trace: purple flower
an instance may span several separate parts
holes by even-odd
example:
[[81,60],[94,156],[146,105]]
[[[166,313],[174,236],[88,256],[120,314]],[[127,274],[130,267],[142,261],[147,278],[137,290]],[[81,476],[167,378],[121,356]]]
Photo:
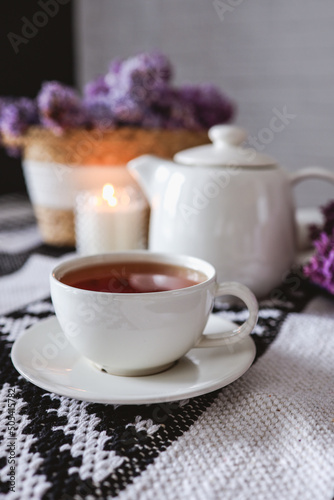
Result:
[[114,127],[115,123],[115,119],[110,108],[110,104],[106,98],[102,95],[99,99],[95,98],[94,103],[87,99],[84,103],[85,111],[87,118],[87,124],[88,128],[97,128],[101,130],[109,129]]
[[7,105],[13,102],[16,99],[9,97],[0,97],[0,119],[1,121],[2,112],[6,105]]
[[334,201],[332,201],[325,206],[321,208],[321,210],[324,216],[325,222],[323,229],[324,232],[329,235],[332,235],[334,230]]
[[20,98],[18,99],[3,100],[0,104],[0,130],[1,134],[11,136],[19,136],[25,133],[28,127],[39,122],[36,103],[34,100],[27,98]]
[[6,105],[8,105],[11,101],[12,103],[12,99],[4,97],[0,97],[0,145],[2,145],[1,137],[2,133],[2,127],[1,123],[2,117],[2,113]]
[[146,112],[146,108],[140,103],[130,97],[126,96],[116,96],[111,99],[111,109],[112,113],[116,120],[119,125],[138,125],[138,126],[142,123],[144,116]]
[[108,87],[109,91],[113,89],[119,85],[120,77],[123,61],[122,59],[116,58],[110,63],[109,70],[106,75],[104,75],[105,82]]
[[116,59],[111,63],[107,73],[96,78],[85,86],[83,99],[71,88],[55,81],[47,82],[43,84],[35,102],[25,98],[14,101],[0,98],[0,134],[22,135],[31,124],[39,124],[59,135],[66,129],[84,127],[88,129],[94,128],[103,129],[127,125],[148,128],[155,128],[199,130],[230,120],[234,112],[234,105],[214,85],[189,85],[178,88],[173,87],[171,82],[173,74],[172,66],[167,56],[158,51],[142,53],[124,60]]
[[88,100],[93,99],[96,97],[98,97],[106,95],[109,93],[109,87],[105,80],[105,76],[99,76],[94,80],[86,84],[84,91],[84,95]]
[[155,109],[158,109],[164,118],[164,128],[173,129],[183,128],[191,130],[197,130],[202,128],[196,117],[195,108],[191,102],[184,100],[177,89],[166,89],[161,95],[159,102],[155,104]]
[[323,231],[324,232],[329,235],[332,235],[334,230],[334,201],[332,201],[325,206],[321,207],[321,211],[324,217],[324,225],[321,229],[316,225],[310,225],[309,230],[310,239],[313,241],[318,239]]
[[55,134],[60,134],[65,130],[71,128],[78,128],[87,125],[87,116],[84,105],[75,90],[55,81],[44,83],[37,97],[38,106],[40,115],[41,122],[46,128],[51,129]]
[[119,58],[115,58],[110,64],[109,69],[109,73],[111,73],[117,75],[119,74],[121,69],[123,60]]
[[140,126],[147,129],[157,129],[166,128],[166,120],[162,113],[153,108],[149,108],[151,109],[146,109],[144,113],[143,114],[141,124]]
[[172,69],[171,64],[167,57],[159,52],[154,52],[150,53],[143,53],[127,59],[123,61],[115,60],[105,78],[105,82],[109,87],[112,100],[117,96],[122,99],[126,98],[145,106],[149,108],[152,102],[156,102],[159,98],[160,90],[167,87],[172,76]]
[[210,84],[203,84],[199,85],[185,85],[179,89],[181,100],[190,103],[194,106],[196,119],[202,128],[209,128],[214,125],[229,122],[232,118],[235,111],[235,105],[214,86]]
[[[110,112],[116,124],[141,126],[145,128],[165,128],[172,129],[183,128],[191,130],[197,130],[206,129],[213,125],[229,121],[233,116],[235,108],[232,102],[215,87],[209,84],[197,85],[189,85],[179,88],[174,88],[171,84],[173,73],[170,61],[164,54],[156,51],[140,54],[124,60],[117,59],[113,61],[106,75],[98,78],[86,85],[85,92],[85,101],[87,106],[92,109],[98,105],[106,114]],[[103,108],[101,108],[101,98],[103,102]]]
[[331,293],[334,294],[334,233],[331,236],[323,232],[319,235],[319,239],[314,242],[315,250],[315,254],[307,265],[304,266],[303,270],[305,275],[308,276],[313,283],[317,284]]
[[168,58],[163,54],[159,52],[152,52],[150,53],[143,53],[125,60],[121,65],[118,72],[118,75],[128,80],[131,86],[131,87],[138,86],[143,87],[149,91],[157,87],[170,82],[172,75],[172,67]]
[[304,274],[309,277],[311,281],[325,289],[334,295],[334,201],[332,201],[325,206],[321,208],[325,221],[323,227],[319,229],[320,228],[314,226],[310,228],[312,236],[315,252],[309,263],[303,267]]

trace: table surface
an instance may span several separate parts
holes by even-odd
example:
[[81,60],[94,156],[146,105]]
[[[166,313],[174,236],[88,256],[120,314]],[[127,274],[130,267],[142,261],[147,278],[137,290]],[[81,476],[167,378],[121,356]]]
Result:
[[[12,499],[50,499],[115,498],[132,500],[141,499],[228,499],[331,500],[334,492],[334,299],[308,283],[296,267],[274,295],[260,303],[259,321],[252,335],[258,351],[252,366],[241,378],[220,390],[198,397],[177,402],[145,405],[108,405],[84,402],[47,392],[26,381],[13,367],[10,357],[11,345],[28,327],[54,314],[49,294],[48,275],[55,263],[73,253],[74,249],[54,248],[43,244],[38,233],[30,204],[20,196],[0,197],[0,293],[1,391],[0,496]],[[225,307],[214,312],[237,323],[244,322],[245,310]]]

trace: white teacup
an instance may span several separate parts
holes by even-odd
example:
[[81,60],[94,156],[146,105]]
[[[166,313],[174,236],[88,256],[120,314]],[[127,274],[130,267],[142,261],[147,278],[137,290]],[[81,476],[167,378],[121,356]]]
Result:
[[[64,262],[55,267],[50,277],[51,295],[57,317],[65,335],[75,349],[101,369],[113,374],[125,376],[138,376],[152,374],[165,370],[194,347],[214,347],[238,341],[252,332],[257,320],[258,306],[256,298],[248,288],[241,284],[233,282],[217,284],[214,266],[203,260],[189,256],[139,251],[121,252],[74,258]],[[249,317],[242,325],[233,331],[210,335],[202,335],[212,309],[215,297],[233,294],[245,303],[249,311]],[[166,291],[149,291],[130,293],[127,290],[128,283],[125,279],[129,262],[138,269],[148,267],[164,276],[147,278],[130,277],[129,283],[133,278],[146,286],[146,281],[151,279],[155,282],[164,281],[167,273],[173,288]],[[95,275],[98,271],[91,266],[99,266],[118,269],[121,280],[116,291],[97,291],[78,288],[78,276],[88,279],[88,274]],[[184,287],[183,279],[193,279]]]

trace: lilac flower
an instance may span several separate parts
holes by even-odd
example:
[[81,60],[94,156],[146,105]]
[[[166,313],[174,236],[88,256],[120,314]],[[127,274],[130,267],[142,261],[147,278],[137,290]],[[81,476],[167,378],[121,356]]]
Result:
[[334,232],[331,236],[322,231],[319,237],[314,243],[315,249],[315,254],[307,265],[304,266],[303,270],[304,274],[310,278],[312,282],[319,285],[334,295]]
[[0,97],[0,121],[1,119],[2,112],[6,105],[7,105],[13,102],[14,100],[14,98],[8,97]]
[[108,94],[110,89],[106,81],[104,76],[101,75],[94,80],[86,84],[85,88],[84,89],[84,94],[87,99],[93,99],[96,97],[103,96]]
[[115,59],[111,64],[107,73],[88,83],[85,88],[83,99],[73,89],[55,81],[44,83],[37,97],[37,105],[31,100],[21,99],[14,102],[0,99],[0,134],[21,135],[31,124],[39,124],[59,135],[66,129],[84,127],[88,129],[94,128],[103,129],[127,125],[148,128],[155,128],[199,130],[208,128],[213,125],[226,122],[233,116],[234,105],[213,85],[190,85],[179,88],[173,87],[171,82],[173,74],[172,66],[168,58],[158,51],[139,54],[124,60]]
[[196,118],[201,128],[209,128],[214,125],[224,123],[230,121],[233,116],[235,111],[235,107],[231,101],[225,96],[214,86],[210,84],[202,84],[200,85],[186,85],[181,87],[179,91],[181,99],[182,100],[191,104],[194,106]]
[[109,67],[109,73],[111,73],[117,75],[119,74],[121,69],[123,60],[119,58],[115,58],[117,59],[112,60]]
[[161,114],[164,116],[164,128],[173,129],[183,128],[191,130],[197,130],[202,127],[196,118],[195,108],[191,102],[184,100],[177,89],[167,89],[161,93],[161,99],[156,105],[156,109],[160,109]]
[[321,208],[321,210],[324,216],[325,220],[323,230],[326,234],[331,235],[333,234],[334,228],[334,201],[332,201],[325,206]]
[[0,97],[0,147],[2,144],[1,138],[2,132],[2,128],[1,123],[2,117],[2,113],[6,105],[8,105],[11,101],[12,103],[12,99],[3,97]]
[[162,53],[157,51],[149,53],[143,53],[124,60],[116,59],[111,65],[106,75],[91,82],[85,87],[85,101],[92,108],[100,103],[102,97],[105,109],[109,108],[115,122],[119,125],[132,125],[150,128],[167,128],[171,129],[184,128],[191,130],[206,129],[215,124],[227,122],[232,118],[234,111],[234,105],[214,85],[189,85],[179,88],[174,88],[171,83],[173,73],[171,64],[168,58]]
[[131,100],[149,108],[151,103],[155,102],[159,99],[160,91],[168,85],[172,75],[172,69],[171,64],[167,57],[159,52],[154,52],[150,53],[143,53],[127,59],[123,61],[115,60],[105,78],[105,80],[110,90],[110,95],[113,99],[117,96],[122,99]]
[[133,125],[140,126],[144,115],[146,111],[146,107],[140,103],[125,95],[125,96],[120,95],[113,98],[111,102],[111,109],[113,114],[119,125]]
[[167,57],[159,52],[153,52],[151,53],[143,53],[128,59],[123,62],[119,70],[118,74],[123,82],[127,81],[130,91],[138,87],[142,88],[149,92],[170,82],[172,74],[172,69],[171,64]]
[[87,117],[84,106],[80,98],[73,89],[55,81],[44,83],[37,97],[38,106],[40,115],[41,123],[47,128],[53,130],[55,134],[60,134],[65,130],[71,128],[77,128],[87,125]]
[[108,96],[101,94],[95,96],[93,100],[87,97],[83,102],[83,105],[85,112],[87,123],[87,128],[97,128],[103,130],[115,127],[115,118],[112,113]]
[[113,89],[119,85],[121,72],[123,61],[122,59],[116,58],[110,63],[109,70],[105,76],[104,75],[105,82],[109,89]]
[[309,227],[309,236],[311,241],[317,240],[320,236],[322,232],[324,232],[329,235],[329,236],[333,234],[334,228],[334,200],[327,205],[321,208],[321,211],[324,217],[324,224],[322,228],[316,225],[311,224]]
[[325,206],[321,208],[325,221],[323,227],[320,229],[316,227],[311,227],[312,238],[315,252],[309,263],[303,267],[304,274],[309,277],[312,282],[319,285],[334,295],[334,201],[332,201]]
[[148,129],[157,129],[166,128],[166,124],[165,124],[163,116],[153,111],[146,111],[144,115],[141,123],[141,127]]
[[0,132],[5,136],[19,136],[25,133],[28,127],[39,122],[36,103],[34,100],[27,98],[21,98],[17,99],[3,100],[0,105]]
[[102,130],[108,129],[112,129],[115,125],[115,120],[110,109],[110,107],[101,101],[94,103],[94,105],[87,104],[85,109],[87,116],[87,128],[96,128]]

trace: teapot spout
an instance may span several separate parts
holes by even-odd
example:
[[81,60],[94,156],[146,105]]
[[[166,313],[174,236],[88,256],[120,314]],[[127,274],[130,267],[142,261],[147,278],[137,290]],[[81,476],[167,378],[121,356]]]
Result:
[[142,155],[128,162],[127,168],[141,187],[149,202],[151,203],[153,197],[159,188],[159,179],[161,176],[156,174],[161,169],[165,171],[163,176],[166,180],[169,175],[168,169],[166,168],[167,164],[172,165],[174,164],[167,160],[165,160],[153,155]]

